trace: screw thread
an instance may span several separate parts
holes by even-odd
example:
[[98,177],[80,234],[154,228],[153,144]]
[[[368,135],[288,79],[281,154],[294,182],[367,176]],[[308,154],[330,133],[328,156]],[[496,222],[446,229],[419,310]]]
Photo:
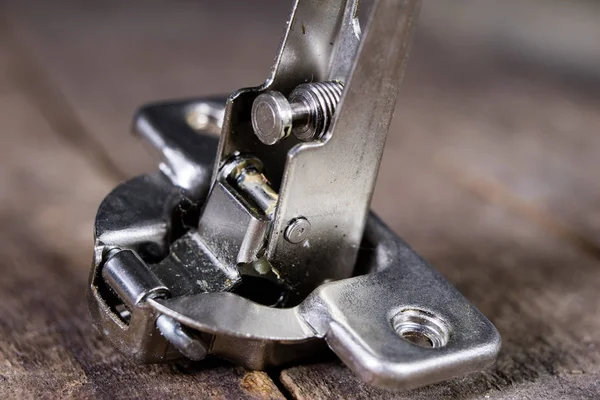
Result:
[[290,96],[290,103],[301,103],[305,105],[306,114],[294,116],[294,121],[299,120],[304,123],[299,124],[294,124],[292,131],[296,137],[302,140],[313,140],[321,137],[329,129],[337,105],[341,97],[343,89],[343,85],[339,82],[335,81],[327,81],[325,82],[317,82],[302,84],[295,88]]

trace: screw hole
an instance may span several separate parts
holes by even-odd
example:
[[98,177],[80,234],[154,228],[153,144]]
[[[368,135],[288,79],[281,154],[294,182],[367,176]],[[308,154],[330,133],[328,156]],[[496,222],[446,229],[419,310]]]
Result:
[[444,346],[448,343],[449,337],[449,330],[448,325],[444,320],[429,312],[417,309],[404,309],[394,315],[391,320],[392,326],[398,335],[409,343],[426,348],[439,348]]

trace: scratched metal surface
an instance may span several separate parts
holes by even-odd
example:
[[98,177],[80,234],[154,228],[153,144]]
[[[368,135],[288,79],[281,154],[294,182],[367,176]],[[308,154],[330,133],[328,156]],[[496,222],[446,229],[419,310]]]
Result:
[[[209,362],[182,372],[169,366],[135,366],[116,353],[92,328],[83,299],[91,253],[91,228],[96,207],[109,189],[127,177],[154,168],[153,160],[137,140],[126,133],[136,106],[149,100],[226,92],[261,82],[268,73],[290,4],[280,1],[98,2],[90,3],[62,0],[52,2],[0,1],[0,333],[0,391],[10,398],[56,397],[91,398],[173,397],[242,398],[597,398],[600,391],[600,307],[600,180],[597,173],[600,167],[600,79],[590,36],[600,28],[587,22],[598,10],[593,1],[566,9],[547,7],[534,18],[518,24],[530,10],[539,10],[539,0],[507,1],[509,9],[481,6],[482,1],[460,0],[452,11],[442,1],[426,0],[420,28],[390,134],[373,203],[374,209],[495,323],[503,336],[504,346],[497,365],[486,372],[398,395],[367,388],[330,355],[312,364],[267,373],[246,371],[221,362]],[[548,22],[557,21],[560,40],[543,31]],[[497,15],[521,15],[506,26]]]

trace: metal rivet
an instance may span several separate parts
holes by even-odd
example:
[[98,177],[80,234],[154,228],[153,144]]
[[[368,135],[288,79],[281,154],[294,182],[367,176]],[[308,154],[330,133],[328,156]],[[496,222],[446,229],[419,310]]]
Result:
[[308,237],[310,230],[311,226],[308,220],[302,216],[291,221],[287,227],[285,231],[285,239],[289,242],[295,244],[301,243]]

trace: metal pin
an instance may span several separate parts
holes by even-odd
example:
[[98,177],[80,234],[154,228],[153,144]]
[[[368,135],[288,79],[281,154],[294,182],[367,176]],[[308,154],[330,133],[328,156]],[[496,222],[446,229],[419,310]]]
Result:
[[285,237],[287,241],[293,244],[297,244],[302,242],[309,236],[310,230],[311,225],[307,219],[303,217],[299,217],[291,221],[287,227],[285,231]]
[[269,217],[275,212],[278,200],[278,194],[271,187],[267,179],[262,172],[262,163],[258,159],[251,157],[241,157],[233,160],[226,165],[222,171],[223,176],[231,183]]

